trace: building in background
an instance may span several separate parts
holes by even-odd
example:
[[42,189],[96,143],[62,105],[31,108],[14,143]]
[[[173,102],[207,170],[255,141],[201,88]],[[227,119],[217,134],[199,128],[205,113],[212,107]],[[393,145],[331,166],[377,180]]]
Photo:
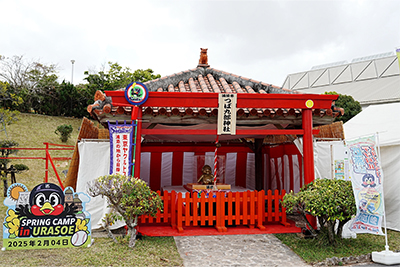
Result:
[[383,104],[396,102],[400,102],[400,73],[399,60],[394,51],[371,56],[356,58],[350,62],[344,61],[312,67],[311,70],[287,75],[282,87],[302,93],[309,93],[322,94],[326,92],[334,91],[340,94],[352,96],[356,101],[359,101],[363,109],[370,105]]

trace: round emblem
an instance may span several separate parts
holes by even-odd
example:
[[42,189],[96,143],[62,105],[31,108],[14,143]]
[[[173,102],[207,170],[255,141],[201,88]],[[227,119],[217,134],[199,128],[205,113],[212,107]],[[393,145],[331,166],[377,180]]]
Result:
[[144,103],[147,100],[148,96],[148,90],[146,86],[142,83],[138,82],[133,82],[128,85],[125,90],[125,97],[128,102],[133,105],[140,105]]
[[312,108],[314,106],[314,102],[311,100],[307,100],[306,103],[306,107],[308,108]]

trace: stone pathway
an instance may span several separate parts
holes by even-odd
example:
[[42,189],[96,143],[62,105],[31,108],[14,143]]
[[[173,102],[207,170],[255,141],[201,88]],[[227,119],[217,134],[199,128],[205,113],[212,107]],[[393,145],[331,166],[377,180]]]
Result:
[[271,266],[287,267],[294,266],[298,267],[303,266],[311,266],[306,263],[291,250],[272,234],[262,234],[258,235],[229,235],[207,236],[178,236],[174,237],[179,252],[184,262],[184,267],[219,266]]

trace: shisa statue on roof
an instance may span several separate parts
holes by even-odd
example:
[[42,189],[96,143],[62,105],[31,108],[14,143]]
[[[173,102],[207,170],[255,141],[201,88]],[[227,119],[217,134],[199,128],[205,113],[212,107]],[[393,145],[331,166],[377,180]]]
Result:
[[207,185],[212,184],[213,184],[214,178],[214,176],[212,174],[212,170],[210,166],[208,165],[204,165],[202,169],[203,174],[200,177],[197,182],[203,184]]

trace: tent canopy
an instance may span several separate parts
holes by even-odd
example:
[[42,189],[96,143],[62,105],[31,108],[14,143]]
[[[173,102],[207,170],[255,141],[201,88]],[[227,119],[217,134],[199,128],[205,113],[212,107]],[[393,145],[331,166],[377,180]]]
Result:
[[351,139],[371,134],[378,133],[379,135],[379,142],[380,146],[385,146],[400,145],[400,118],[398,115],[400,112],[400,103],[389,103],[391,104],[373,105],[368,107],[360,113],[344,124],[345,136],[346,139]]

